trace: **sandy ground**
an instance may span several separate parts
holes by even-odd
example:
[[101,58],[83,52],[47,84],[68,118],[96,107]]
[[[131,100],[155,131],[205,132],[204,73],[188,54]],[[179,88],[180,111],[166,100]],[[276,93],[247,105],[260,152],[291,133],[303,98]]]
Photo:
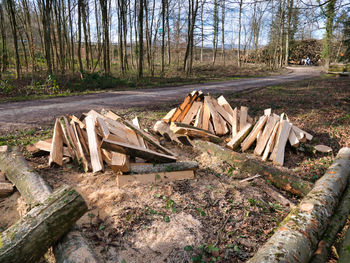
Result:
[[172,87],[147,89],[143,90],[121,91],[94,94],[78,96],[54,98],[50,99],[30,101],[3,103],[0,104],[0,132],[4,133],[13,129],[26,128],[34,126],[36,127],[50,123],[58,116],[69,113],[79,114],[92,108],[98,110],[104,108],[110,108],[114,110],[119,110],[125,108],[153,105],[162,105],[172,102],[178,102],[183,98],[185,94],[195,89],[199,89],[207,93],[215,94],[220,93],[222,94],[246,91],[251,89],[258,88],[306,79],[318,76],[320,73],[320,69],[315,67],[290,67],[290,73],[276,76],[242,79],[223,82],[204,84],[200,84]]

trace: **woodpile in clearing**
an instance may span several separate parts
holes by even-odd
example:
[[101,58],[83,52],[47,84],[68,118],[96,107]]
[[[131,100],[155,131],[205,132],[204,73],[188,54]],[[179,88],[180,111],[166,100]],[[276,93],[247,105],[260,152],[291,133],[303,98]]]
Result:
[[192,163],[180,162],[175,165],[171,163],[177,162],[177,156],[168,149],[159,144],[158,140],[150,134],[141,128],[137,116],[130,122],[115,113],[111,111],[102,110],[101,113],[92,110],[78,118],[73,115],[69,115],[57,118],[55,122],[54,130],[52,139],[45,141],[40,141],[26,148],[28,151],[35,155],[40,155],[43,151],[49,153],[49,165],[56,165],[61,166],[72,159],[76,161],[86,172],[90,171],[95,172],[103,171],[106,165],[110,166],[114,172],[118,173],[117,180],[119,187],[134,181],[144,182],[151,182],[173,180],[190,179],[194,177],[194,170],[198,167],[198,163]]
[[280,116],[273,114],[271,109],[266,109],[263,116],[256,120],[249,116],[248,112],[248,108],[244,106],[232,108],[225,98],[221,95],[217,100],[209,96],[204,96],[201,91],[192,91],[184,100],[178,108],[175,108],[168,112],[164,118],[156,123],[153,130],[170,140],[186,144],[191,145],[191,138],[199,138],[203,140],[219,143],[224,141],[221,137],[227,135],[231,136],[226,146],[234,150],[240,150],[245,151],[252,147],[255,141],[256,143],[254,154],[261,157],[265,161],[269,159],[278,165],[283,165],[285,148],[288,141],[294,147],[298,147],[300,142],[306,142],[306,140],[312,140],[312,135],[300,129],[291,123],[286,115],[283,112]]

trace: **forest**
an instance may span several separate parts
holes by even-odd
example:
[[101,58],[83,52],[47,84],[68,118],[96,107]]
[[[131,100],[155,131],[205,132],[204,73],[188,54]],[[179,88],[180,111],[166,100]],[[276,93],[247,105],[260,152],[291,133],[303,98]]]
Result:
[[248,64],[262,65],[271,69],[279,68],[290,63],[299,64],[301,60],[309,56],[314,64],[328,67],[331,62],[345,61],[349,56],[349,27],[350,21],[349,2],[345,0],[328,0],[324,1],[302,0],[268,0],[254,1],[232,0],[190,0],[186,1],[172,0],[93,0],[1,0],[0,5],[0,29],[1,33],[0,66],[1,85],[4,93],[6,84],[4,80],[25,79],[30,85],[44,79],[51,83],[57,81],[58,76],[81,79],[102,76],[113,76],[128,79],[139,79],[145,76],[156,76],[164,78],[175,72],[187,76],[193,74],[194,67],[205,65],[213,67],[217,64],[239,68]]

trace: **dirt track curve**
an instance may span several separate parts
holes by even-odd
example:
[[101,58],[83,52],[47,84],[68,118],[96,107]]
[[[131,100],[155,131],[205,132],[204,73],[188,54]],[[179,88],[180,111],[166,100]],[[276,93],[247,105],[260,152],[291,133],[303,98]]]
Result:
[[118,91],[76,96],[55,98],[31,101],[0,103],[0,133],[4,133],[14,129],[27,128],[33,126],[40,126],[50,123],[55,117],[69,113],[80,113],[88,110],[92,108],[97,109],[107,108],[116,110],[131,107],[154,105],[165,103],[181,101],[187,93],[195,89],[199,89],[205,92],[210,92],[211,94],[220,93],[226,94],[244,91],[252,89],[307,79],[320,75],[320,70],[314,67],[291,67],[291,73],[275,76],[256,78],[243,79],[214,83],[189,85],[173,87],[168,87],[126,91]]

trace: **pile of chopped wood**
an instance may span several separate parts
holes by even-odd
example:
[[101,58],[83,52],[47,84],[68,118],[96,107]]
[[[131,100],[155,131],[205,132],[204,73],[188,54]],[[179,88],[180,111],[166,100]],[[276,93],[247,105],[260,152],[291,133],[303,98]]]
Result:
[[313,136],[297,127],[290,122],[287,116],[283,112],[280,116],[271,113],[271,109],[266,109],[264,113],[254,125],[244,120],[245,126],[241,124],[242,119],[240,119],[240,131],[234,131],[232,135],[232,139],[227,143],[227,147],[236,150],[240,147],[243,152],[250,148],[256,140],[256,145],[253,153],[258,156],[262,156],[262,158],[265,162],[268,158],[274,163],[282,166],[284,162],[284,154],[286,145],[288,140],[292,147],[298,147],[300,142],[306,142],[306,140],[312,140]]
[[137,116],[130,122],[115,113],[111,111],[102,110],[101,113],[91,110],[87,114],[83,114],[80,118],[69,115],[57,118],[55,124],[52,140],[40,141],[26,148],[34,155],[40,155],[43,151],[50,153],[49,160],[49,164],[61,166],[67,157],[69,162],[72,159],[82,166],[85,172],[91,171],[96,172],[103,171],[105,163],[113,169],[118,174],[117,179],[118,186],[122,186],[137,181],[142,183],[161,182],[171,180],[194,179],[194,170],[198,168],[197,162],[181,162],[175,163],[178,157],[171,151],[159,144],[159,141],[150,134],[141,128]]
[[265,161],[269,158],[276,164],[283,165],[284,161],[284,151],[288,140],[293,147],[298,147],[300,142],[306,142],[306,140],[312,140],[312,135],[300,129],[291,123],[284,113],[280,116],[271,113],[271,109],[266,109],[263,115],[257,121],[250,117],[248,113],[248,108],[244,106],[232,108],[222,95],[217,100],[209,96],[204,96],[201,91],[192,91],[185,99],[178,108],[171,109],[162,120],[157,122],[154,127],[154,131],[171,140],[185,144],[192,145],[190,138],[199,138],[203,140],[219,143],[224,142],[220,136],[231,134],[232,137],[226,146],[232,149],[245,151],[251,147],[256,140],[256,145],[254,153]]
[[[232,109],[230,105],[222,95],[217,99],[215,99],[210,96],[204,96],[202,91],[194,91],[187,95],[187,96],[178,108],[175,108],[168,112],[162,120],[167,123],[174,122],[183,124],[182,127],[187,127],[184,125],[188,125],[208,131],[213,134],[220,136],[230,134],[232,130],[236,128],[235,125],[236,122],[235,117],[237,114],[237,109]],[[252,122],[252,118],[248,116],[246,106],[241,108],[242,113],[247,115],[248,120]]]

